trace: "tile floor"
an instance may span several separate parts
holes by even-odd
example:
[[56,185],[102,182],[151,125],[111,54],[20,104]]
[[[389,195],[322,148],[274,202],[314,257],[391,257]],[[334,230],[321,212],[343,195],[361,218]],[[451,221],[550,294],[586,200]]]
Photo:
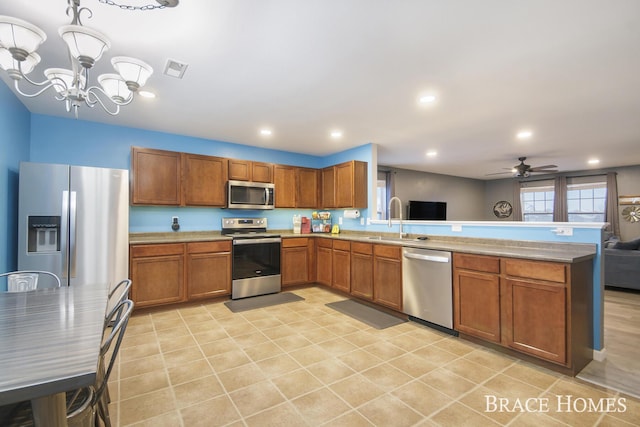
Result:
[[[115,426],[327,426],[484,426],[499,425],[522,426],[628,426],[640,424],[640,401],[503,355],[412,322],[382,330],[377,330],[326,307],[326,303],[346,298],[319,287],[293,290],[306,300],[233,314],[222,302],[210,303],[137,314],[132,317],[110,382],[111,414]],[[508,399],[508,411],[491,411],[486,396]],[[589,410],[588,403],[602,404],[609,397],[612,411]],[[516,405],[527,400],[534,412],[521,412]]]

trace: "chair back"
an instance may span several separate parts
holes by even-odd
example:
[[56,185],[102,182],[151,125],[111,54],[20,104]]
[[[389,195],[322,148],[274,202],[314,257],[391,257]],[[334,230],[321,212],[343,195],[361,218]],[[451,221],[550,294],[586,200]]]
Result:
[[[47,287],[61,287],[61,283],[60,279],[56,274],[47,271],[29,270],[19,270],[21,271],[16,271],[1,273],[0,277],[6,277],[7,281],[7,292],[20,292],[31,291]],[[39,280],[40,276],[48,276],[53,279],[48,282],[53,282],[53,286],[44,286],[42,282]]]
[[116,318],[112,318],[112,312],[117,308],[119,303],[123,301],[128,299],[129,293],[132,283],[131,279],[124,279],[117,284],[114,288],[109,291],[108,298],[108,308],[107,313],[105,317],[105,327],[112,326],[120,319]]
[[[126,330],[127,325],[134,306],[133,301],[127,299],[118,303],[110,313],[109,317],[105,320],[107,324],[113,322],[113,327],[110,331],[109,335],[103,340],[100,351],[101,362],[106,368],[103,376],[101,375],[96,386],[94,401],[99,401],[107,386],[108,380],[118,354],[119,349]],[[113,344],[114,348],[109,357],[108,363],[104,364],[107,355]]]

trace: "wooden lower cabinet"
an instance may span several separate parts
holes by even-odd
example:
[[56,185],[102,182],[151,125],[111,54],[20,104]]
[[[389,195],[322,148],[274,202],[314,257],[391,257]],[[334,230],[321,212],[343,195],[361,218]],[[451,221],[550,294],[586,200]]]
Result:
[[504,321],[503,336],[507,346],[526,353],[559,363],[565,364],[567,360],[566,288],[564,284],[548,284],[522,280],[505,279],[503,300],[504,314]]
[[141,308],[226,295],[231,294],[231,241],[216,241],[214,242],[203,242],[130,245],[130,271],[132,283],[131,295],[136,307]]
[[402,247],[389,245],[376,244],[373,248],[373,301],[398,311],[402,311]]
[[131,296],[137,308],[184,301],[184,270],[185,250],[183,242],[176,244],[133,245],[130,249],[130,270],[132,283]]
[[231,294],[231,287],[232,275],[231,268],[232,258],[230,241],[224,241],[220,242],[195,242],[187,244],[187,267],[186,271],[187,279],[187,297],[189,300],[212,297],[227,295]]
[[331,287],[332,281],[333,271],[332,258],[332,250],[333,244],[331,239],[325,238],[316,238],[316,282],[325,286]]
[[574,376],[592,359],[592,318],[592,259],[574,263],[523,260],[514,258],[494,257],[454,253],[454,328],[464,334],[480,338],[529,355],[564,366]]
[[331,285],[332,287],[341,291],[349,293],[351,288],[351,263],[350,242],[348,241],[337,240],[333,242],[332,259],[332,281]]
[[351,244],[351,294],[355,296],[369,300],[373,300],[373,245],[369,243],[353,242]]
[[281,282],[283,287],[308,283],[314,281],[314,266],[315,262],[314,257],[314,243],[312,239],[300,237],[300,238],[282,238],[281,261]]
[[500,279],[498,275],[482,272],[459,270],[454,275],[454,305],[459,308],[455,310],[454,321],[454,329],[487,340],[499,343],[501,338],[500,285]]

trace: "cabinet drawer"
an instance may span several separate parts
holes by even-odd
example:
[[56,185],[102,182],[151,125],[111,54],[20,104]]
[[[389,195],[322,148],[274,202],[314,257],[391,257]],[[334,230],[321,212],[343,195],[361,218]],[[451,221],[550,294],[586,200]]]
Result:
[[348,241],[336,240],[333,243],[333,249],[348,251],[350,251],[351,247],[351,242]]
[[179,243],[177,244],[161,244],[139,245],[134,245],[130,247],[131,258],[142,257],[160,256],[167,255],[180,255],[184,253],[184,243]]
[[503,261],[505,274],[509,276],[542,280],[559,283],[566,283],[566,264],[538,261],[532,261],[516,259],[511,259],[505,258]]
[[187,244],[187,253],[201,253],[224,252],[231,252],[231,241],[211,241],[209,242],[192,242]]
[[317,239],[317,243],[318,247],[329,248],[329,249],[333,247],[333,242],[331,239],[323,238],[319,238],[321,239]]
[[454,267],[469,270],[500,274],[500,261],[498,257],[475,255],[460,253],[454,253]]
[[358,253],[362,254],[371,255],[373,252],[373,244],[369,243],[353,242],[351,242],[351,251],[354,253]]
[[286,238],[281,240],[281,245],[283,248],[290,247],[306,247],[308,244],[309,238]]
[[376,244],[374,247],[374,252],[375,256],[380,257],[395,259],[401,259],[401,247],[399,246],[384,245]]

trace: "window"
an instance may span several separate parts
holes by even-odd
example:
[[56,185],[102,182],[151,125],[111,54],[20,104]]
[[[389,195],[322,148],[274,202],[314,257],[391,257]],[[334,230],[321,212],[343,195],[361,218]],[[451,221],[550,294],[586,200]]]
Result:
[[569,222],[604,222],[606,210],[606,198],[607,194],[605,177],[577,177],[567,179],[567,210]]
[[553,185],[545,185],[541,183],[525,183],[529,185],[521,187],[520,191],[523,221],[536,222],[549,222],[553,221],[554,198],[554,189]]

